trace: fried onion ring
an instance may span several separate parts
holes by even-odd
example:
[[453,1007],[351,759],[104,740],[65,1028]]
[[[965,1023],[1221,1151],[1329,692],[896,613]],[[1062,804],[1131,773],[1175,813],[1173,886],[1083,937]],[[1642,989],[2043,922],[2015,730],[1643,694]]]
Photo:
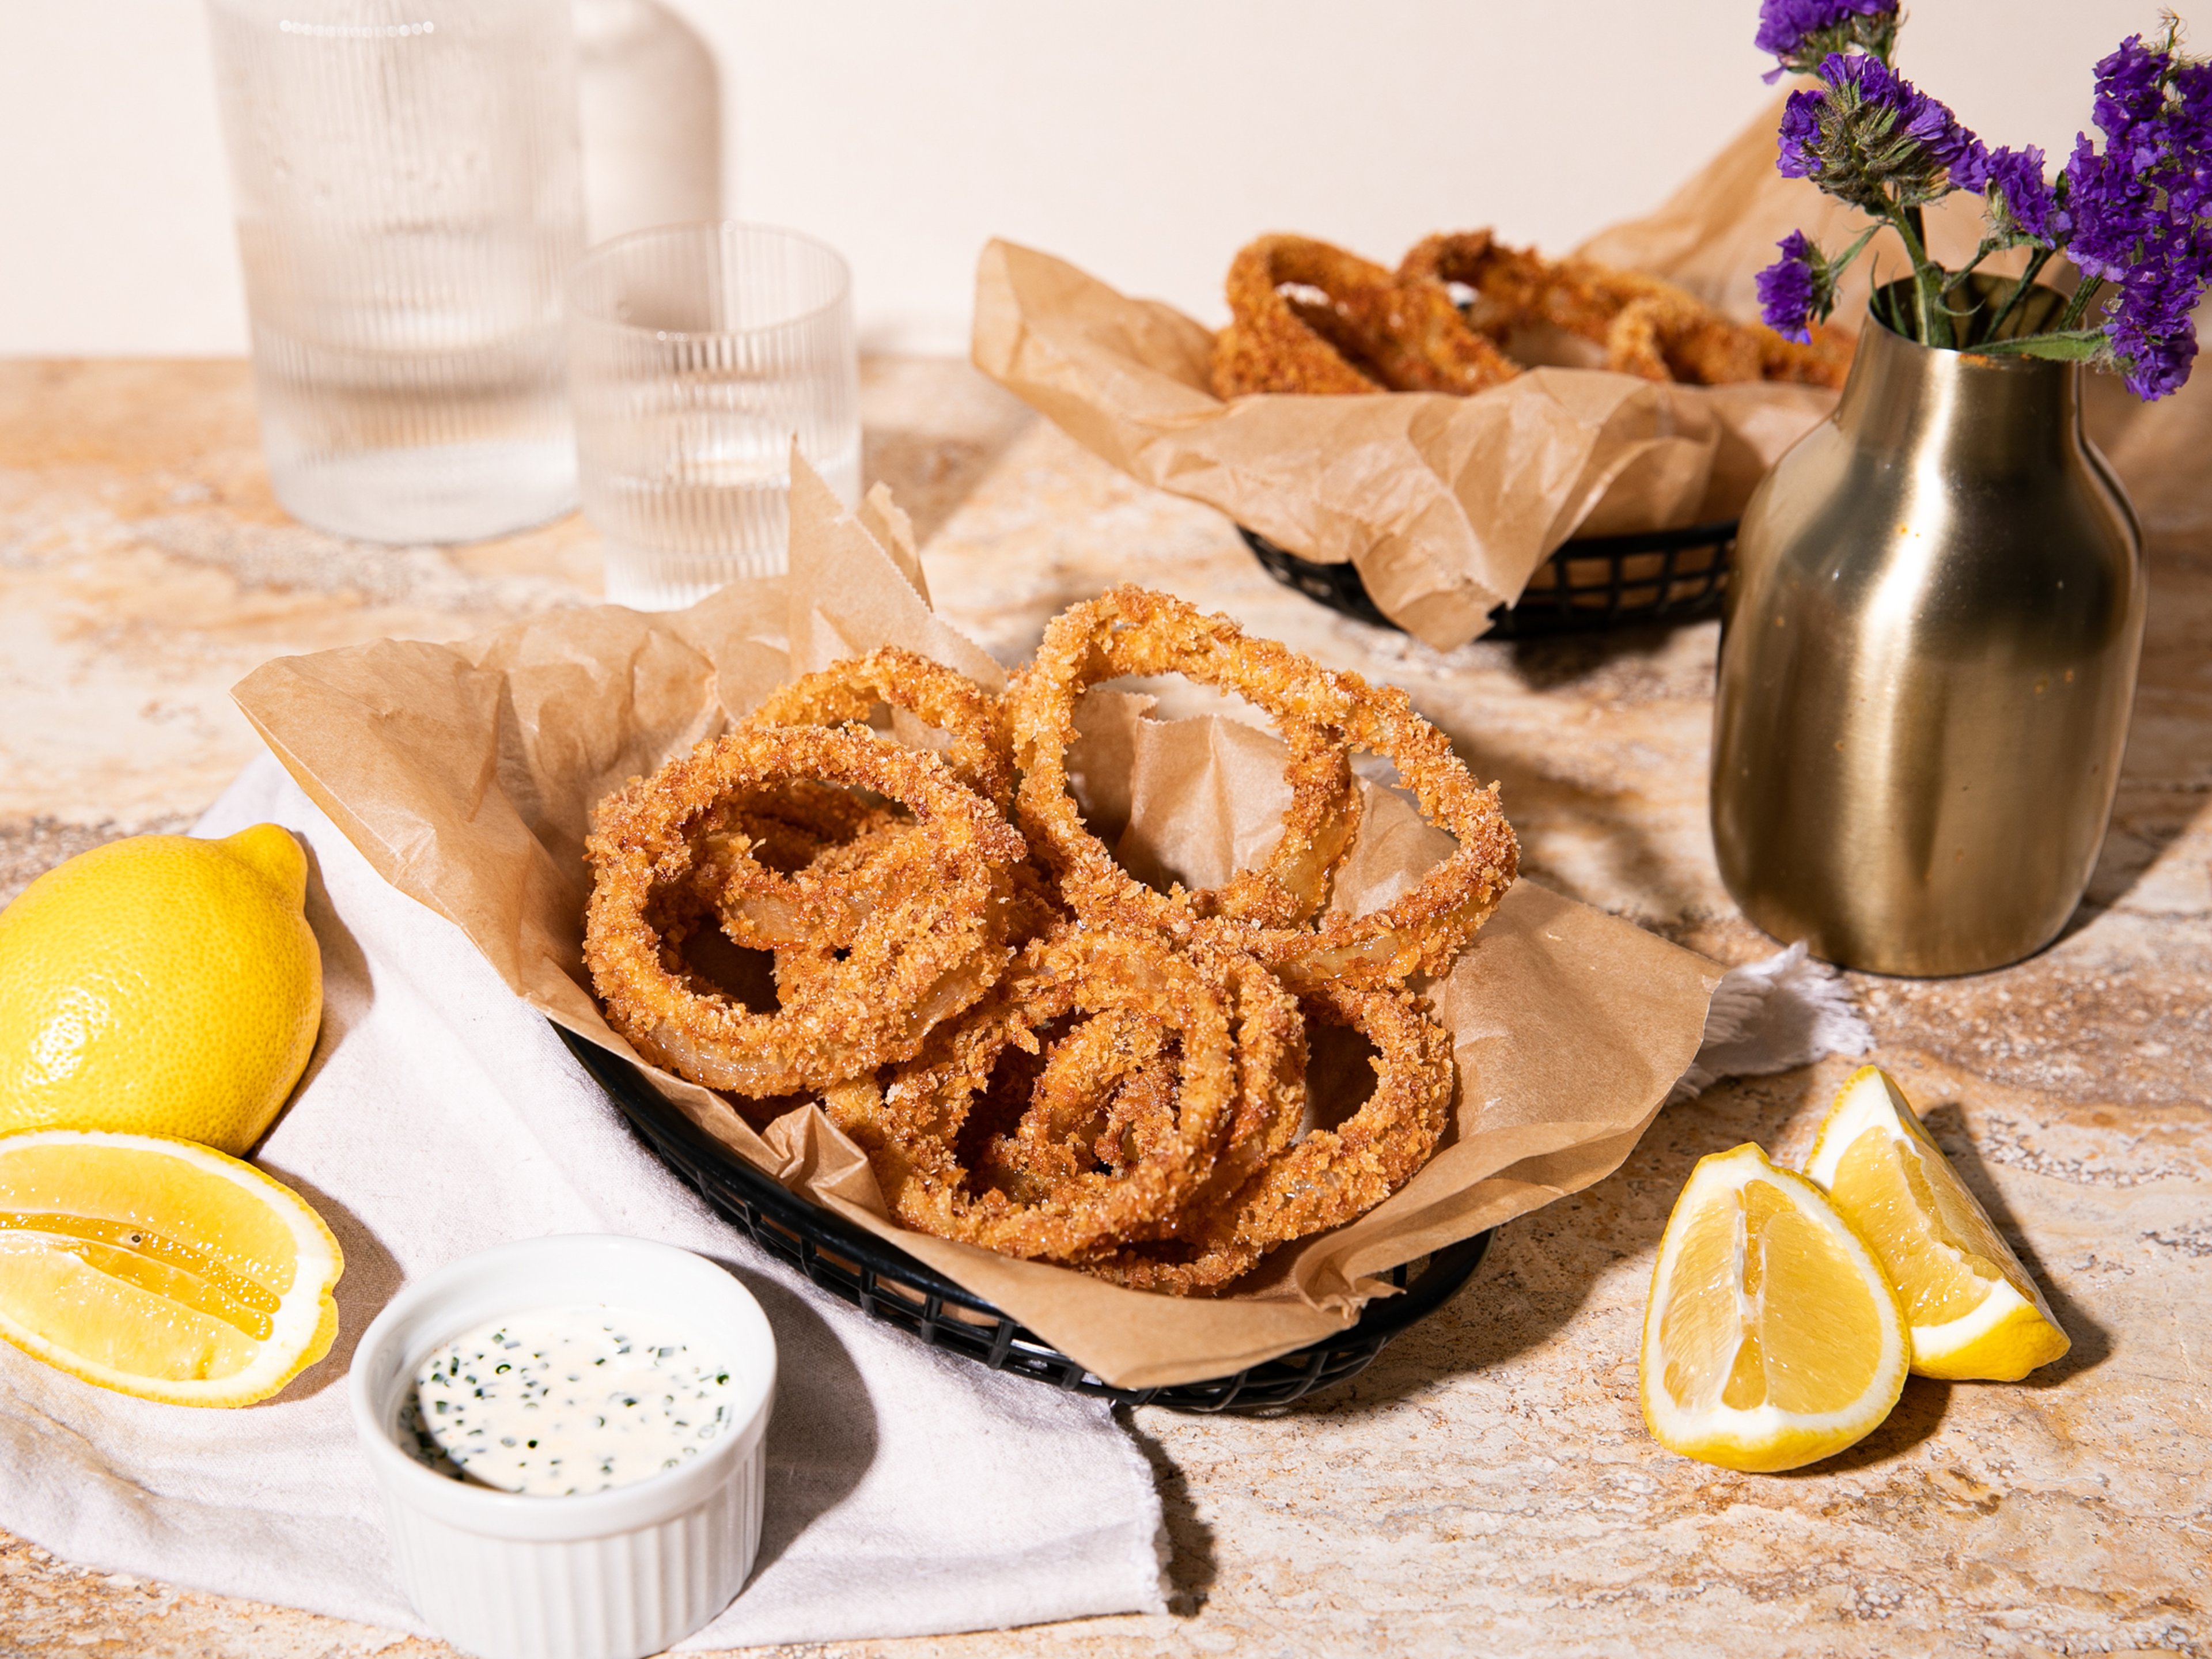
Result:
[[[1011,872],[1025,853],[1020,837],[988,803],[956,781],[937,757],[855,732],[793,727],[738,730],[710,741],[605,801],[586,849],[596,875],[586,923],[584,957],[610,1021],[646,1058],[700,1084],[757,1097],[827,1086],[914,1054],[936,1024],[975,1003],[997,979],[1009,957],[1000,933]],[[689,970],[680,947],[704,907],[692,878],[704,829],[725,804],[744,805],[797,779],[871,790],[909,809],[915,823],[900,839],[902,878],[880,896],[854,931],[848,954],[799,1001],[767,1014],[738,1006]],[[742,831],[731,831],[721,850],[736,879],[757,868]],[[829,928],[831,919],[802,910],[793,921],[808,937]]]
[[1428,821],[1444,830],[1457,842],[1453,854],[1380,910],[1358,916],[1327,912],[1310,932],[1279,936],[1290,948],[1268,945],[1261,952],[1292,988],[1303,995],[1325,994],[1340,985],[1376,987],[1445,972],[1517,878],[1518,843],[1499,805],[1496,785],[1479,787],[1444,734],[1415,712],[1406,692],[1395,687],[1370,685],[1354,672],[1330,671],[1330,681],[1346,700],[1336,726],[1350,745],[1389,759]]
[[[1024,834],[1054,870],[1073,909],[1090,925],[1124,932],[1158,929],[1178,941],[1247,952],[1277,969],[1297,991],[1336,978],[1373,986],[1443,970],[1486,918],[1517,872],[1517,845],[1492,789],[1479,788],[1442,733],[1415,713],[1404,692],[1325,667],[1275,644],[1247,639],[1227,617],[1205,617],[1179,600],[1123,587],[1057,617],[1008,698],[1023,778],[1016,805]],[[1351,841],[1328,838],[1332,822],[1320,815],[1320,781],[1337,775],[1330,739],[1388,757],[1428,817],[1458,842],[1453,855],[1381,910],[1357,918],[1330,911],[1307,927],[1281,919],[1285,906],[1208,904],[1178,888],[1159,894],[1127,873],[1084,824],[1067,787],[1065,748],[1074,734],[1073,708],[1083,687],[1098,678],[1171,670],[1233,689],[1277,717],[1292,746],[1292,800],[1283,838],[1261,875],[1289,867],[1279,890],[1311,897]]]
[[[1074,1261],[1166,1224],[1208,1176],[1238,1107],[1239,1080],[1227,1009],[1196,965],[1158,941],[1075,932],[1030,949],[988,1001],[943,1034],[915,1063],[898,1069],[885,1086],[853,1085],[824,1100],[834,1121],[867,1152],[887,1205],[902,1224],[1022,1258]],[[1035,1051],[1043,1028],[1078,1014],[1092,1018],[1062,1042],[1082,1044],[1084,1069],[1101,1077],[1125,1077],[1157,1056],[1162,1040],[1172,1039],[1179,1054],[1172,1128],[1119,1171],[1074,1170],[1033,1203],[971,1183],[956,1146],[965,1116],[1008,1046]]]
[[[1132,912],[1182,939],[1203,932],[1216,919],[1261,927],[1285,927],[1316,912],[1326,900],[1328,878],[1356,834],[1358,799],[1340,738],[1305,702],[1306,690],[1327,672],[1279,643],[1249,637],[1228,617],[1206,616],[1180,599],[1135,587],[1122,587],[1064,611],[1049,624],[1033,660],[1008,690],[1007,707],[1022,780],[1017,795],[1017,815],[1025,833],[1057,877],[1065,899],[1086,920]],[[1119,867],[1104,845],[1083,824],[1069,787],[1066,750],[1076,737],[1076,706],[1090,684],[1122,676],[1170,673],[1236,692],[1273,717],[1291,752],[1285,773],[1293,793],[1281,837],[1259,868],[1239,872],[1220,889],[1157,893]]]
[[[1013,1133],[993,1139],[974,1172],[1018,1196],[1034,1197],[1096,1165],[1120,1174],[1138,1159],[1153,1154],[1174,1129],[1177,1070],[1166,1029],[1149,1016],[1125,1009],[1115,1024],[1102,1015],[1052,1047]],[[1208,1212],[1240,1188],[1296,1132],[1304,1104],[1305,1036],[1297,1004],[1264,967],[1248,957],[1204,953],[1196,958],[1200,971],[1223,998],[1232,1023],[1238,1072],[1238,1103],[1214,1167],[1164,1231],[1180,1231],[1188,1215]]]
[[1449,1037],[1419,997],[1401,990],[1361,990],[1332,985],[1309,993],[1300,1003],[1308,1018],[1348,1027],[1366,1036],[1377,1050],[1375,1091],[1351,1117],[1334,1129],[1316,1129],[1292,1145],[1271,1151],[1258,1170],[1225,1200],[1167,1243],[1136,1245],[1086,1263],[1086,1270],[1129,1287],[1182,1295],[1215,1293],[1249,1271],[1268,1250],[1354,1218],[1401,1188],[1433,1153],[1448,1121],[1455,1076]]
[[865,726],[876,703],[885,703],[947,733],[951,744],[945,757],[956,778],[1005,813],[1010,807],[1014,780],[1010,747],[996,697],[959,672],[902,647],[884,645],[863,657],[848,659],[780,688],[755,707],[744,723],[754,727]]
[[[787,863],[762,856],[740,880],[726,860],[702,866],[699,876],[733,943],[776,951],[778,988],[786,998],[811,994],[881,898],[905,823],[894,814],[879,811],[855,828],[847,829],[834,812],[815,856]],[[1011,750],[997,697],[958,672],[902,647],[885,646],[784,685],[756,706],[743,724],[749,728],[865,726],[878,702],[904,711],[951,738],[944,757],[956,778],[1006,813],[1010,809],[1014,781]],[[1056,918],[1034,872],[1017,882],[1006,938],[1016,944],[1047,931]]]
[[[1323,241],[1291,235],[1269,235],[1248,245],[1233,259],[1225,284],[1233,321],[1216,340],[1211,371],[1214,392],[1224,399],[1250,392],[1441,392],[1466,395],[1508,380],[1520,372],[1488,338],[1469,328],[1441,287],[1402,284],[1388,270]],[[1319,300],[1300,298],[1290,288],[1317,292]]]
[[1501,337],[1517,323],[1547,323],[1605,348],[1607,368],[1650,380],[1714,386],[1770,379],[1840,387],[1850,362],[1850,337],[1824,325],[1808,345],[1788,342],[1765,325],[1740,325],[1675,285],[1653,276],[1577,258],[1553,261],[1498,244],[1487,231],[1432,234],[1407,252],[1396,276],[1408,289],[1449,296],[1448,283],[1474,290],[1477,325]]

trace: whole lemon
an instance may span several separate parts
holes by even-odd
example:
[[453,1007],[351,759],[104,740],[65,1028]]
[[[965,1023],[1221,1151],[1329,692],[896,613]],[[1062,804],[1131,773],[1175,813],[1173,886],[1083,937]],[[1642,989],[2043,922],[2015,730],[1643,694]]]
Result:
[[298,1079],[313,1051],[323,1004],[320,952],[303,913],[307,862],[301,846],[283,828],[264,823],[220,841],[153,835],[112,842],[71,859],[40,876],[0,914],[0,1133],[32,1129],[98,1130],[178,1137],[240,1155],[265,1131]]

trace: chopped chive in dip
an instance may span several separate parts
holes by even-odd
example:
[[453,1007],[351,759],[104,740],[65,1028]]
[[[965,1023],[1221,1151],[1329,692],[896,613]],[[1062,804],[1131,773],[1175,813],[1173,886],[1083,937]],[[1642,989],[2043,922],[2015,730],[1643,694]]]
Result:
[[700,1352],[666,1317],[593,1305],[541,1308],[486,1322],[456,1336],[425,1357],[400,1410],[398,1437],[404,1449],[435,1471],[471,1483],[533,1496],[586,1495],[644,1480],[696,1457],[729,1427],[732,1373],[720,1356]]

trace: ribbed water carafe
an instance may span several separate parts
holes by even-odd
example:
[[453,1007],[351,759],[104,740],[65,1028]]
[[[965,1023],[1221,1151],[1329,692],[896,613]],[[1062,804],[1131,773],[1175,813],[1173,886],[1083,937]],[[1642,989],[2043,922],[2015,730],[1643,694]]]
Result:
[[565,395],[561,282],[583,243],[571,0],[209,0],[216,76],[229,149],[264,450],[276,499],[298,519],[337,533],[393,543],[477,539],[547,520],[575,502],[574,458]]

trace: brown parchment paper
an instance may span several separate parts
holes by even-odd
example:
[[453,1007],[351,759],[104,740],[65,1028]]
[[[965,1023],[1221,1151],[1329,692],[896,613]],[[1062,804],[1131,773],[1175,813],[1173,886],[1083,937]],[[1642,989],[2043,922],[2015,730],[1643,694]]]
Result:
[[[736,583],[684,612],[649,616],[606,605],[555,611],[457,646],[389,641],[269,662],[235,688],[239,703],[292,775],[388,880],[461,927],[520,996],[572,1031],[635,1060],[599,1012],[580,954],[589,874],[581,853],[593,803],[613,787],[721,731],[787,678],[886,642],[921,650],[995,687],[1001,668],[929,610],[908,527],[882,488],[851,514],[803,465],[794,470],[789,577]],[[656,1071],[656,1082],[691,1118],[739,1156],[988,1297],[1115,1386],[1141,1387],[1218,1376],[1311,1342],[1349,1324],[1386,1270],[1586,1185],[1616,1168],[1697,1051],[1718,967],[1627,924],[1522,881],[1431,996],[1454,1037],[1460,1091],[1445,1145],[1404,1189],[1356,1224],[1276,1253],[1255,1285],[1231,1298],[1189,1301],[1127,1291],[1048,1264],[1021,1262],[895,1226],[864,1158],[811,1103],[756,1130],[721,1097]],[[1075,763],[1090,816],[1130,862],[1212,883],[1267,845],[1284,805],[1279,751],[1273,735],[1229,720],[1152,720],[1144,698],[1104,690],[1086,698]],[[1370,790],[1369,820],[1333,902],[1361,910],[1388,899],[1449,847],[1394,793]]]
[[[1486,630],[1491,609],[1516,599],[1539,563],[1566,538],[1666,528],[1735,515],[1779,453],[1832,410],[1836,394],[1822,388],[1762,384],[1714,387],[1661,386],[1590,368],[1540,367],[1471,398],[1419,392],[1337,396],[1256,395],[1223,403],[1208,388],[1211,331],[1167,305],[1127,296],[1059,258],[1005,241],[992,241],[979,258],[971,352],[975,365],[1109,461],[1149,484],[1210,504],[1290,550],[1321,562],[1352,562],[1382,612],[1427,644],[1449,649]],[[1799,222],[1838,246],[1842,205],[1773,172],[1775,118],[1757,121],[1657,213],[1579,249],[1611,264],[1652,270],[1740,316],[1757,317],[1751,275],[1774,258],[1774,241]],[[1838,321],[1854,327],[1861,307],[1846,301]],[[1358,249],[1388,264],[1401,251]]]

